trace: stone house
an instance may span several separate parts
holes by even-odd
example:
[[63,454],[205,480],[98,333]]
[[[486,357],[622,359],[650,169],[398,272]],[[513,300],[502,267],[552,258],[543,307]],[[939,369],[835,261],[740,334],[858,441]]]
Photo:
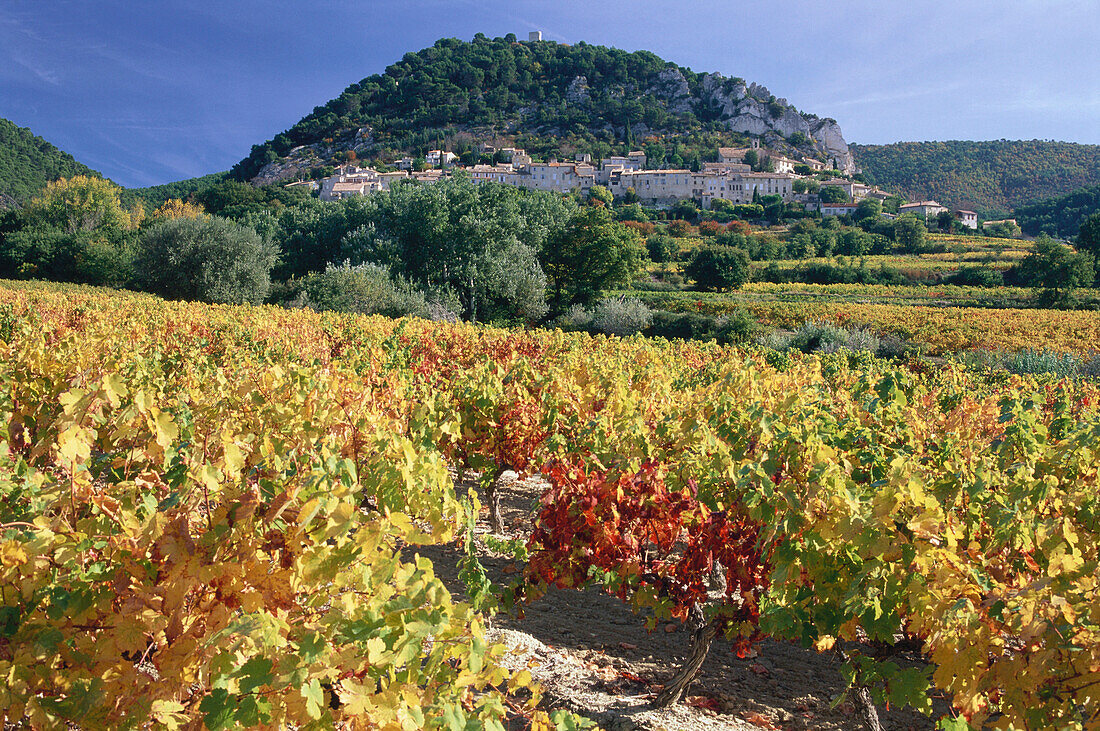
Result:
[[964,226],[973,230],[977,230],[978,226],[978,216],[976,212],[962,209],[958,209],[953,212],[956,219]]
[[458,158],[454,153],[437,150],[430,150],[425,157],[426,164],[433,167],[438,167],[441,165],[445,167],[453,165]]
[[820,206],[820,211],[823,217],[833,217],[853,214],[858,209],[858,204],[853,203],[833,204],[828,204],[822,203]]
[[507,184],[510,183],[514,184],[515,176],[515,171],[512,165],[508,164],[500,165],[489,165],[479,164],[464,169],[473,182],[494,182]]
[[574,191],[587,192],[596,182],[596,171],[591,165],[572,163],[550,162],[548,163],[531,163],[518,171],[515,177],[517,185],[530,189],[566,193]]
[[787,201],[792,200],[794,179],[790,174],[778,173],[733,172],[719,175],[704,175],[700,199],[704,207],[709,208],[715,199],[722,199],[736,204],[751,203],[756,192],[761,196],[770,195],[778,195]]
[[903,214],[910,213],[926,219],[931,219],[948,210],[948,209],[937,202],[935,200],[906,204],[899,207],[898,215]]
[[669,170],[621,170],[609,180],[609,188],[614,196],[623,196],[632,187],[642,201],[657,205],[670,205],[680,200],[694,198],[696,190],[694,175],[689,169],[671,169]]

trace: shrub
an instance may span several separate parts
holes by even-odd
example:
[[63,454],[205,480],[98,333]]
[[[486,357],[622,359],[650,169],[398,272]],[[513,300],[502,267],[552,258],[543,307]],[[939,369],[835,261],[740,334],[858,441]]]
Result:
[[782,332],[777,330],[772,330],[758,334],[754,340],[757,345],[769,351],[785,351],[791,338],[791,334]]
[[655,224],[645,221],[624,220],[620,223],[625,226],[633,229],[643,236],[648,236],[654,232],[655,228]]
[[951,284],[991,288],[1004,286],[1004,276],[1002,272],[988,267],[976,266],[963,266],[948,279]]
[[685,237],[697,233],[696,228],[686,221],[676,219],[678,220],[673,220],[668,223],[668,232],[672,235],[678,237]]
[[581,304],[574,304],[564,313],[555,320],[554,324],[563,330],[570,331],[581,331],[590,329],[592,322],[592,314]]
[[671,339],[711,339],[715,336],[719,323],[715,318],[695,313],[676,313],[664,311],[658,311],[653,314],[651,322],[645,334],[649,336],[660,337]]
[[671,261],[677,250],[676,242],[671,236],[660,234],[651,235],[647,240],[647,250],[650,258],[653,262],[660,263],[666,263]]
[[726,231],[726,227],[722,224],[712,220],[702,221],[698,226],[700,235],[707,237],[712,237],[717,235]]
[[1074,355],[1067,353],[1061,353],[1044,349],[1035,350],[1028,348],[1013,353],[1005,359],[1003,366],[1008,371],[1018,374],[1052,374],[1062,378],[1078,376],[1080,361]]
[[1079,370],[1080,375],[1093,378],[1100,378],[1100,353],[1095,353],[1080,363]]
[[847,345],[849,338],[849,333],[844,329],[826,322],[808,322],[792,335],[786,345],[788,349],[797,349],[807,353],[820,350],[834,350],[838,347]]
[[264,240],[252,229],[219,217],[205,218],[180,218],[165,221],[146,231],[140,241],[134,263],[135,276],[140,286],[151,292],[170,299],[198,300],[215,303],[260,303],[270,290],[270,272],[279,254],[274,244]]
[[[374,264],[351,266],[346,262],[341,265],[329,265],[325,272],[307,275],[301,282],[300,289],[303,296],[299,303],[312,309],[364,314],[378,314],[390,317],[400,317],[408,315],[429,318],[432,314],[428,297],[405,280],[393,278],[385,267]],[[438,301],[434,319],[451,319],[444,313],[453,311]]]
[[645,304],[636,299],[618,298],[611,298],[600,301],[593,311],[591,326],[594,330],[610,335],[625,336],[635,334],[649,327],[652,321],[653,313]]
[[739,310],[720,321],[717,336],[718,342],[722,344],[742,344],[751,342],[758,336],[760,329],[759,323],[747,311]]
[[856,328],[849,331],[849,335],[848,340],[844,347],[851,351],[860,352],[868,352],[875,355],[880,349],[880,340],[876,334],[869,330],[861,328]]
[[656,292],[675,292],[681,289],[669,281],[657,279],[655,280],[641,280],[633,283],[632,288],[637,291]]

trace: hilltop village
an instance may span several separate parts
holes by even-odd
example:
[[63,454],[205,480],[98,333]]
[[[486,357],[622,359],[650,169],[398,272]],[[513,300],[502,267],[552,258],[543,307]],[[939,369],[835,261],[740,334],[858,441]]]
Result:
[[[321,200],[331,201],[388,189],[395,181],[412,180],[431,183],[458,172],[467,175],[475,182],[494,182],[533,190],[586,195],[596,186],[604,186],[616,199],[630,199],[659,209],[689,198],[707,210],[718,200],[744,205],[765,196],[780,196],[784,202],[801,204],[806,210],[819,212],[824,218],[852,214],[863,199],[885,200],[894,194],[839,175],[825,180],[818,179],[830,170],[825,162],[809,157],[796,160],[753,143],[752,147],[719,147],[717,162],[704,162],[701,170],[675,169],[646,169],[647,157],[644,151],[630,151],[626,156],[611,156],[596,162],[587,154],[577,154],[572,161],[536,161],[522,149],[483,144],[478,152],[495,160],[494,164],[461,165],[456,154],[438,149],[429,151],[422,161],[407,157],[394,161],[391,171],[347,165],[337,168],[334,174],[310,185],[318,187]],[[928,220],[949,209],[932,200],[901,205],[898,213],[912,213]],[[955,218],[970,229],[978,228],[977,213],[965,210],[953,211]],[[821,196],[821,189],[838,188],[844,195]]]

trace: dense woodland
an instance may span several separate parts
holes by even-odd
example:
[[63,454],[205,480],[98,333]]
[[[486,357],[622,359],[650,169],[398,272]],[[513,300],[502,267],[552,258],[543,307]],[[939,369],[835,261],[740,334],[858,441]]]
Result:
[[1070,238],[1077,235],[1082,224],[1092,215],[1100,212],[1100,183],[1086,188],[1082,188],[1068,194],[1042,200],[1021,207],[1016,210],[1016,216],[1023,231],[1031,236],[1041,233],[1063,238]]
[[[369,128],[373,141],[365,155],[384,159],[448,142],[460,153],[474,131],[480,140],[504,134],[516,136],[518,143],[536,156],[579,149],[602,156],[643,142],[641,130],[647,135],[675,134],[678,140],[667,152],[667,160],[680,166],[743,138],[729,132],[719,121],[719,110],[705,106],[700,96],[701,75],[645,51],[631,52],[583,43],[572,45],[517,42],[514,35],[493,39],[478,34],[471,43],[446,38],[389,66],[384,73],[361,80],[269,142],[254,147],[249,157],[234,167],[232,174],[240,180],[252,179],[264,165],[283,157],[294,147],[351,135],[361,128]],[[658,74],[668,68],[680,68],[691,95],[690,109],[676,112],[669,105],[667,96],[656,87]],[[570,84],[582,75],[587,81],[586,100],[570,99]],[[771,98],[776,117],[787,109]],[[731,88],[740,79],[728,79]]]
[[969,208],[988,218],[1002,217],[1021,205],[1049,197],[1068,193],[1081,187],[1100,184],[1100,146],[1038,140],[1024,141],[987,141],[902,142],[886,145],[851,145],[853,154],[866,175],[876,183],[911,200],[934,199],[946,206]]
[[0,207],[4,206],[5,197],[11,203],[24,203],[53,180],[76,175],[89,175],[101,177],[99,173],[76,161],[73,156],[60,150],[42,138],[8,120],[0,118]]

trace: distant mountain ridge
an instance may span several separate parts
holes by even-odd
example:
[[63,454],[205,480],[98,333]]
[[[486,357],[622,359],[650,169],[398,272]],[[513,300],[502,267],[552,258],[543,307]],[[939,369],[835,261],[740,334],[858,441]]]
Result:
[[307,174],[311,168],[352,159],[386,161],[448,142],[514,141],[534,155],[549,157],[589,151],[596,158],[650,141],[674,147],[667,160],[671,165],[755,135],[772,149],[809,154],[850,173],[856,169],[837,121],[801,112],[764,87],[714,73],[696,73],[644,51],[631,52],[583,43],[569,45],[543,41],[518,42],[513,35],[492,39],[479,34],[470,42],[446,38],[355,84],[281,134],[255,148],[231,172],[236,178],[264,184]]
[[1021,141],[987,141],[902,142],[886,145],[850,145],[857,163],[878,184],[913,200],[934,199],[948,207],[973,209],[987,217],[1000,217],[1028,203],[1069,193],[1083,187],[1100,184],[1100,146],[1039,140]]
[[71,155],[59,149],[41,137],[34,135],[29,128],[20,127],[9,120],[0,118],[0,207],[26,203],[50,182],[59,178],[80,175],[103,177],[100,173],[79,162]]

